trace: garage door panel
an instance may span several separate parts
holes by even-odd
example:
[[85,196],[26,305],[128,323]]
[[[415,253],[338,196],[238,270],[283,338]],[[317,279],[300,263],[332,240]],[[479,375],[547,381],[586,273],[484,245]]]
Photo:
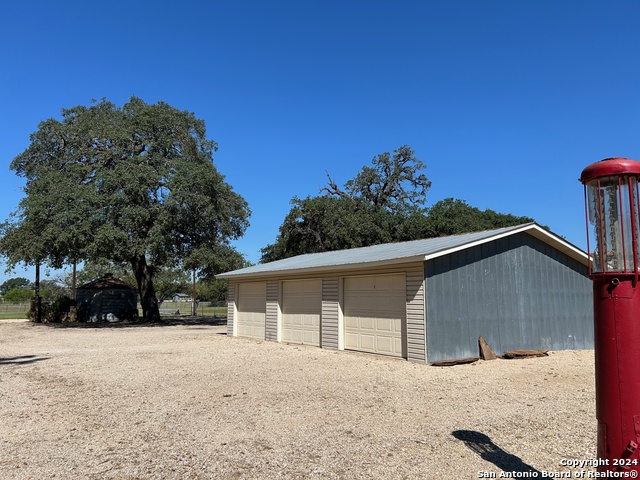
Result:
[[376,346],[379,351],[384,352],[388,352],[389,354],[393,353],[395,345],[395,339],[390,337],[378,336],[377,339],[377,344]]
[[311,280],[287,281],[283,282],[282,309],[282,340],[290,343],[307,344],[320,346],[320,320],[322,305],[322,282],[319,278]]
[[293,329],[289,331],[288,331],[286,337],[285,335],[284,341],[291,343],[302,343],[303,341],[303,332],[297,329]]
[[398,330],[398,327],[396,321],[392,319],[383,318],[375,319],[375,329],[379,332],[385,332],[392,333]]
[[405,275],[401,274],[359,277],[348,277],[344,279],[344,306],[345,348],[394,356],[403,356],[402,343],[402,327],[406,313]]
[[305,331],[303,333],[302,343],[304,344],[315,345],[319,345],[319,332]]
[[261,339],[265,339],[266,296],[266,283],[262,282],[260,283],[243,283],[239,284],[237,297],[238,321],[238,335],[248,337]]
[[360,345],[361,349],[369,351],[373,351],[376,350],[376,339],[373,335],[361,334],[360,337]]

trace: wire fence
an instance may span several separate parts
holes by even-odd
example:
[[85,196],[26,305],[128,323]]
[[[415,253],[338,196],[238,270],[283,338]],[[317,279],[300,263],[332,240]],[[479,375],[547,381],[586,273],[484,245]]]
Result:
[[27,318],[30,306],[30,303],[12,303],[0,302],[0,319],[23,319]]
[[[170,302],[166,301],[159,305],[162,315],[192,315],[192,302],[188,301],[184,302]],[[216,316],[218,317],[227,315],[227,307],[225,306],[216,305],[212,302],[199,302],[197,305],[197,315],[202,316]]]
[[29,311],[30,303],[10,303],[0,302],[0,313],[26,313]]
[[[30,303],[10,303],[0,302],[0,316],[4,318],[24,318],[27,314],[30,307]],[[161,315],[192,315],[192,302],[164,302],[160,305]],[[227,307],[223,305],[217,305],[212,302],[199,302],[197,306],[197,316],[211,316],[222,317],[227,315]],[[138,305],[139,314],[142,315],[142,307]]]

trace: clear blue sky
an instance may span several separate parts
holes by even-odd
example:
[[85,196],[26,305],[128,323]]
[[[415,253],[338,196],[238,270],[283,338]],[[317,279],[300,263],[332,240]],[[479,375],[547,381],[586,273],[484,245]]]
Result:
[[214,162],[236,191],[247,199],[252,209],[251,226],[236,247],[255,263],[262,247],[273,242],[293,196],[315,196],[326,183],[325,169],[342,185],[377,154],[408,144],[427,165],[426,174],[434,184],[428,193],[429,205],[447,197],[460,198],[479,208],[533,217],[581,248],[586,248],[582,188],[577,179],[585,165],[613,155],[640,159],[640,1],[543,0],[245,1],[61,1],[5,1],[0,7],[0,220],[7,218],[21,199],[23,182],[8,169],[12,159],[29,145],[29,136],[43,119],[59,116],[62,109],[105,97],[121,106],[133,94],[149,102],[163,101],[205,120],[209,137],[220,144]]

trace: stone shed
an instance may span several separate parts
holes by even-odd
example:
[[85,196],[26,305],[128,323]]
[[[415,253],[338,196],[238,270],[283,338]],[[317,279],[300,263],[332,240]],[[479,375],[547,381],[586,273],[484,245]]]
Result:
[[82,322],[116,322],[136,318],[138,314],[137,307],[137,289],[111,274],[105,274],[104,276],[80,286],[77,290],[76,297],[78,312],[78,320]]

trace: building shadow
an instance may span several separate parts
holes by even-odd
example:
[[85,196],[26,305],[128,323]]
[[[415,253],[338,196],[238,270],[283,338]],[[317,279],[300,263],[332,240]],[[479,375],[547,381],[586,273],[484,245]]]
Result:
[[180,325],[191,326],[219,326],[226,325],[227,321],[226,317],[209,316],[166,316],[162,316],[160,322],[147,322],[135,321],[115,322],[111,323],[107,322],[87,322],[65,323],[45,323],[44,325],[54,328],[70,329],[79,328],[87,328],[91,329],[102,328],[155,328]]
[[30,364],[42,361],[49,359],[49,357],[38,357],[34,355],[28,355],[24,356],[12,357],[5,358],[0,356],[0,365],[23,365]]
[[537,474],[536,476],[542,476],[540,472],[532,466],[522,461],[521,458],[505,451],[497,445],[486,435],[477,431],[465,430],[456,430],[451,433],[455,438],[461,441],[470,449],[477,454],[484,460],[493,464],[502,471],[517,472],[529,472]]

